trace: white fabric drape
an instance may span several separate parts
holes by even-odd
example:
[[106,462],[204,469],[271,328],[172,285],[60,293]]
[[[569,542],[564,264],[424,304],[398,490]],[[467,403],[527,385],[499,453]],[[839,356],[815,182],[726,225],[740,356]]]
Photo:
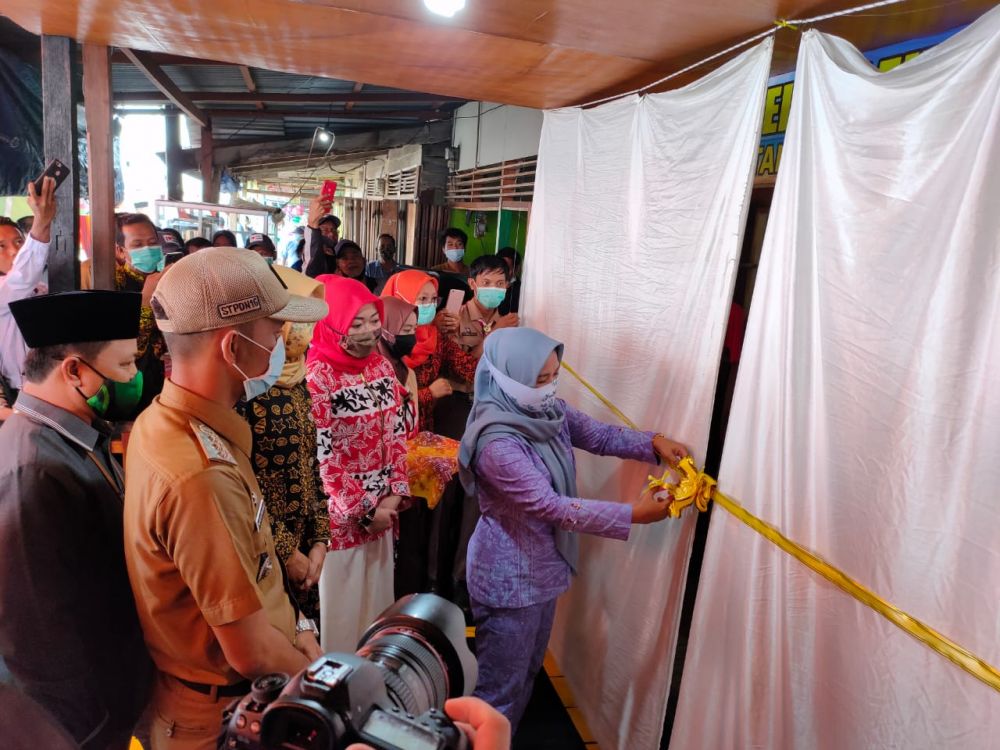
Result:
[[[545,113],[528,247],[523,306],[525,322],[565,342],[565,358],[643,427],[685,441],[703,461],[719,361],[745,219],[771,53],[770,40],[686,88],[643,98],[631,97],[589,110],[567,109]],[[633,529],[629,543],[583,538],[580,575],[560,604],[552,648],[584,714],[602,748],[655,749],[661,734],[693,527],[691,519]],[[651,466],[580,455],[579,486],[584,497],[631,500],[638,497]],[[618,422],[565,372],[560,378],[560,395],[598,418]]]
[[[971,27],[901,67],[880,74],[846,41],[809,30],[802,38],[790,122],[759,270],[720,474],[720,487],[748,508],[891,602],[993,663],[1000,666],[1000,307],[1000,11],[992,11]],[[820,578],[717,508],[712,518],[671,749],[748,748],[858,749],[863,748],[996,748],[1000,739],[1000,695]]]

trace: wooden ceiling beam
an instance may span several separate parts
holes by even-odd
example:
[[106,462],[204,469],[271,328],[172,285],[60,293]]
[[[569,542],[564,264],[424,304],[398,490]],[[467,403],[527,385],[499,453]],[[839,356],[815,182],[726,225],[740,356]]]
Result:
[[[253,94],[257,92],[257,87],[249,67],[245,65],[240,65],[238,67],[245,84],[249,93]],[[257,110],[264,110],[264,103],[259,100],[255,102]]]
[[[159,90],[163,98],[171,102],[203,128],[211,128],[210,119],[194,102],[185,92],[181,91],[177,85],[167,76],[159,65],[151,59],[148,53],[129,49],[122,49],[125,55]],[[121,100],[121,94],[114,98]]]
[[[217,66],[222,65],[226,66],[231,65],[231,63],[164,53],[154,53],[146,52],[150,60],[160,66],[173,65],[181,65],[204,66],[208,65]],[[115,49],[111,55],[111,60],[112,64],[131,64],[131,61],[125,53],[123,49]]]
[[305,118],[314,118],[318,120],[380,120],[427,121],[451,118],[451,113],[432,110],[361,111],[340,111],[292,109],[277,109],[271,108],[266,110],[220,109],[205,109],[205,114],[210,117],[221,118],[270,119],[281,119],[286,117]]
[[[187,99],[194,102],[243,103],[263,102],[268,103],[324,104],[369,103],[413,103],[428,104],[432,102],[452,102],[465,100],[437,95],[405,92],[395,93],[372,92],[314,93],[266,93],[257,91],[253,93],[245,92],[179,92]],[[130,103],[153,103],[171,100],[161,89],[161,93],[151,92],[118,92],[115,97],[117,102]]]

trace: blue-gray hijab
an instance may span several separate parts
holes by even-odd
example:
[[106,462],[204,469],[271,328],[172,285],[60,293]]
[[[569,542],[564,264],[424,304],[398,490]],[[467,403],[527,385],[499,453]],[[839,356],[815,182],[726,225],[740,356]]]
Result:
[[[476,487],[475,465],[478,455],[494,439],[513,436],[525,442],[540,458],[549,472],[553,489],[560,495],[571,497],[578,496],[573,456],[557,439],[565,420],[564,404],[557,399],[544,411],[539,413],[524,411],[513,398],[501,388],[491,372],[490,366],[520,384],[534,387],[539,373],[553,350],[562,361],[563,345],[540,332],[529,327],[496,330],[486,339],[483,355],[477,368],[474,386],[474,402],[459,452],[459,472],[462,483],[467,492],[474,495]],[[557,549],[575,573],[578,559],[578,540],[575,533],[556,528],[555,535]]]

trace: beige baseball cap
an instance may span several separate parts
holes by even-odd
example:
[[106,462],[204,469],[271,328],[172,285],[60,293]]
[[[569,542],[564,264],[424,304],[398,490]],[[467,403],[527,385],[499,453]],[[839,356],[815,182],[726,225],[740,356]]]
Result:
[[302,322],[317,322],[328,314],[328,305],[321,299],[291,294],[286,285],[263,257],[253,251],[227,247],[217,247],[202,250],[179,260],[165,272],[152,297],[151,304],[158,328],[165,333],[187,334],[213,330],[268,317],[281,321]]

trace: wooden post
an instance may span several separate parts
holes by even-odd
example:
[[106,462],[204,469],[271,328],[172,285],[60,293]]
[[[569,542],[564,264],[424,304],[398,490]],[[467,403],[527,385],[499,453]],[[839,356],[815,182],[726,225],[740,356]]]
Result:
[[45,163],[57,158],[69,168],[69,176],[57,193],[59,209],[52,227],[52,240],[49,253],[48,280],[50,292],[72,291],[79,288],[80,276],[78,258],[79,195],[78,184],[76,101],[73,83],[73,42],[67,37],[43,35],[41,39],[41,51],[43,122]]
[[200,159],[200,169],[203,182],[202,199],[203,203],[219,203],[219,184],[215,177],[213,163],[214,144],[211,125],[207,127],[202,127],[201,136]]
[[182,155],[180,141],[180,115],[168,113],[165,118],[167,185],[167,199],[179,201],[183,200],[182,173],[180,161]]
[[114,175],[110,51],[108,47],[101,45],[83,44],[83,79],[88,151],[88,173],[92,239],[92,283],[94,289],[115,289],[115,259],[116,231],[114,212]]

